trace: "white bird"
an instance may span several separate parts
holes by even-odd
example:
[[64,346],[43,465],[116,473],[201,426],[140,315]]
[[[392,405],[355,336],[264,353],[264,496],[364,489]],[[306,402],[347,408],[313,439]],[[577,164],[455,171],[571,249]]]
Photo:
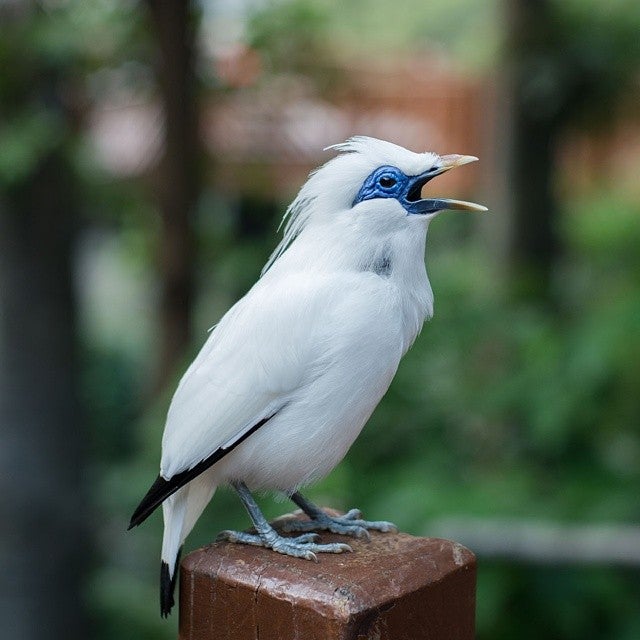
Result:
[[[401,360],[433,311],[433,295],[424,264],[425,241],[430,221],[442,210],[487,211],[483,206],[452,199],[421,199],[422,188],[430,179],[450,169],[478,159],[471,156],[416,153],[386,141],[359,136],[331,148],[340,153],[310,175],[286,213],[284,235],[253,288],[224,315],[181,380],[170,405],[163,437],[160,474],[134,513],[129,528],[140,524],[161,503],[164,517],[161,572],[161,615],[167,616],[174,603],[177,562],[183,542],[219,486],[229,484],[236,490],[255,526],[256,534],[226,531],[219,535],[222,539],[267,547],[284,554],[316,560],[315,553],[351,551],[347,544],[319,544],[315,529],[368,538],[367,529],[393,531],[391,522],[365,522],[356,509],[339,518],[327,515],[300,494],[298,489],[328,474],[342,459],[387,390]],[[257,490],[284,491],[310,518],[287,529],[308,532],[294,538],[281,536],[268,523],[249,492]]]

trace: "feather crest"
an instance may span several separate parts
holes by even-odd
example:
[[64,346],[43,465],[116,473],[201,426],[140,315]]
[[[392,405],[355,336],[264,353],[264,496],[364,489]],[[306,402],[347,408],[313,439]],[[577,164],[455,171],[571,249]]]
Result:
[[338,151],[337,155],[309,174],[309,178],[286,211],[277,230],[284,226],[283,238],[269,258],[260,275],[266,273],[308,225],[316,211],[338,211],[350,206],[363,181],[370,172],[383,165],[390,165],[398,167],[408,175],[417,175],[429,168],[439,157],[434,153],[416,153],[389,142],[365,136],[354,136],[343,142],[326,147],[325,151]]

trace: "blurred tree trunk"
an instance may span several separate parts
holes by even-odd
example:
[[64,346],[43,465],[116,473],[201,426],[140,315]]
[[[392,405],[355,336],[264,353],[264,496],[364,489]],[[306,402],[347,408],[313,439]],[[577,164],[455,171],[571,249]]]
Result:
[[198,148],[198,126],[194,64],[194,52],[197,21],[192,3],[187,0],[147,0],[157,46],[156,72],[160,89],[164,116],[163,155],[157,177],[157,191],[161,220],[158,263],[161,280],[159,363],[152,391],[159,392],[170,381],[190,345],[192,310],[194,294],[194,242],[192,225],[194,211],[199,193]]
[[[87,436],[83,433],[78,408],[76,353],[76,308],[73,290],[72,256],[76,227],[76,197],[73,174],[60,147],[41,158],[27,177],[4,191],[0,205],[0,423],[2,430],[0,457],[0,616],[3,637],[19,640],[71,640],[89,637],[84,618],[83,569],[87,559],[85,496],[82,488],[83,444]],[[29,90],[44,109],[51,109],[56,82],[41,68]]]
[[557,228],[558,206],[554,192],[554,181],[556,170],[556,149],[559,130],[559,106],[554,91],[553,63],[556,55],[550,0],[506,0],[506,75],[503,91],[501,134],[505,185],[504,204],[511,217],[507,240],[507,258],[510,271],[510,286],[513,294],[526,299],[549,300],[552,294],[552,274],[561,249]]

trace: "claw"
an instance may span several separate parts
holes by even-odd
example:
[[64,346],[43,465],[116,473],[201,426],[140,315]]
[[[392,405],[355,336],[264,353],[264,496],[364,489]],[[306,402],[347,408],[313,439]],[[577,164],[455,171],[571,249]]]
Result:
[[361,526],[355,526],[353,530],[353,534],[355,538],[366,540],[364,541],[370,542],[371,538],[369,533],[367,529]]
[[231,530],[224,530],[219,532],[216,538],[216,542],[225,541],[229,541],[233,542],[237,541],[236,538],[236,534],[239,533]]

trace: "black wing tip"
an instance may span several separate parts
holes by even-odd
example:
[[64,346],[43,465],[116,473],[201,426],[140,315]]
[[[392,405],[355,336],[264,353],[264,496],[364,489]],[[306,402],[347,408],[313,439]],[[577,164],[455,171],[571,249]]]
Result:
[[129,531],[135,527],[139,526],[151,513],[153,509],[147,513],[146,510],[143,513],[139,506],[131,517],[130,521],[126,530]]
[[161,560],[160,581],[160,609],[161,617],[166,619],[170,614],[172,609],[175,604],[174,595],[176,585],[180,566],[180,559],[182,550],[182,546],[178,552],[175,562],[173,579],[170,576],[169,564]]
[[165,480],[160,474],[158,476],[146,494],[143,498],[131,517],[127,530],[128,531],[144,522],[172,491],[178,490],[173,488],[170,481]]

